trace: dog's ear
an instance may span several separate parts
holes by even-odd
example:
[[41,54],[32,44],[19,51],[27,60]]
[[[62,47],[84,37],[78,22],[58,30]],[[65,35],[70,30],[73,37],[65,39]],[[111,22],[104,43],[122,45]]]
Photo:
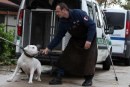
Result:
[[24,48],[24,50],[27,50],[27,47],[30,45],[26,45]]
[[39,44],[36,45],[38,49],[38,51],[43,47]]

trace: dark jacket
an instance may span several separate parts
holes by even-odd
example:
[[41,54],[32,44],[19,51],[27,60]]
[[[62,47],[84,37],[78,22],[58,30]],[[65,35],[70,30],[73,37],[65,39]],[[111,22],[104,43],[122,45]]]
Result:
[[[57,67],[64,69],[65,72],[72,75],[84,76],[85,75],[93,75],[95,71],[95,67],[97,58],[97,52],[96,35],[96,26],[94,22],[89,18],[85,12],[81,10],[76,9],[74,10],[70,10],[70,15],[68,19],[62,18],[61,20],[60,18],[59,31],[57,35],[48,46],[49,49],[52,49],[60,42],[67,31],[71,34],[71,37],[65,49],[59,59],[57,63]],[[91,42],[91,46],[88,50],[84,49],[84,46],[86,41],[90,41]]]
[[72,9],[74,10],[70,10],[69,13],[69,18],[68,19],[62,18],[61,18],[59,22],[59,26],[58,30],[59,28],[57,35],[55,37],[48,46],[49,49],[52,49],[59,44],[62,39],[65,35],[68,30],[72,27],[75,27],[73,25],[74,23],[79,24],[85,25],[86,26],[86,30],[88,30],[84,33],[87,33],[82,37],[86,39],[86,41],[88,41],[92,42],[93,39],[96,32],[96,26],[92,19],[90,19],[90,18],[87,14],[87,13],[79,9]]

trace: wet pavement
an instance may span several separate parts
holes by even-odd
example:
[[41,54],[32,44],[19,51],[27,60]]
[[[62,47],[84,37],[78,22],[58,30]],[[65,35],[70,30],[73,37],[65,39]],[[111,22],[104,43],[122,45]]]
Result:
[[[84,80],[82,77],[64,77],[63,80],[63,84],[61,85],[49,85],[48,83],[52,78],[53,77],[47,74],[42,74],[41,77],[42,81],[40,82],[35,81],[37,80],[33,80],[33,84],[28,84],[28,80],[26,79],[26,75],[22,74],[22,75],[17,75],[15,79],[15,81],[11,82],[6,82],[6,80],[10,77],[13,72],[12,72],[14,69],[14,67],[9,67],[11,66],[5,67],[1,66],[0,69],[0,87],[82,87],[81,85]],[[115,80],[115,76],[114,72],[113,67],[108,71],[106,71],[102,70],[102,66],[97,64],[96,69],[95,78],[94,76],[93,82],[93,86],[91,87],[130,87],[128,86],[130,83],[130,66],[121,66],[115,65],[114,67],[116,71],[116,76],[117,74],[118,81]],[[51,67],[47,66],[43,66],[43,72],[45,72],[51,69]],[[19,79],[20,77],[21,76],[22,80]]]

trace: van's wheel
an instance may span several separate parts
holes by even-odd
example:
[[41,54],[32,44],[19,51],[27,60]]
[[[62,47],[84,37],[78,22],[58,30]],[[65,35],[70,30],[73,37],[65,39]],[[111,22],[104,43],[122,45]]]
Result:
[[[110,56],[109,54],[108,56],[104,62],[103,63],[103,70],[109,70],[111,66],[111,61]],[[110,49],[110,51],[110,55],[112,52]]]
[[130,58],[126,58],[125,60],[125,64],[126,66],[130,66]]

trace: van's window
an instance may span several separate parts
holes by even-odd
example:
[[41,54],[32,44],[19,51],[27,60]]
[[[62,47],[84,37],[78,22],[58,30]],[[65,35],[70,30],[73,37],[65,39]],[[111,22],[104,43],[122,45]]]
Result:
[[94,19],[94,15],[93,10],[91,5],[87,4],[88,10],[88,14],[93,21]]
[[96,5],[97,4],[93,4],[95,5],[95,10],[96,14],[95,12],[97,22],[96,23],[98,28],[101,28],[101,23],[99,15],[98,9]]
[[77,9],[81,8],[81,1],[79,0],[73,0],[75,1],[71,0],[26,0],[26,7],[29,9],[41,8],[48,9],[55,9],[56,5],[61,2],[63,2],[67,4],[69,8],[74,9],[72,8],[77,8]]
[[127,11],[127,21],[130,21],[130,11]]
[[20,5],[20,4],[22,0],[8,0],[16,4]]
[[124,25],[125,21],[124,23],[125,19],[125,14],[123,13],[117,13],[109,12],[105,12],[107,20],[108,26],[113,26],[115,30],[122,29],[124,28]]

